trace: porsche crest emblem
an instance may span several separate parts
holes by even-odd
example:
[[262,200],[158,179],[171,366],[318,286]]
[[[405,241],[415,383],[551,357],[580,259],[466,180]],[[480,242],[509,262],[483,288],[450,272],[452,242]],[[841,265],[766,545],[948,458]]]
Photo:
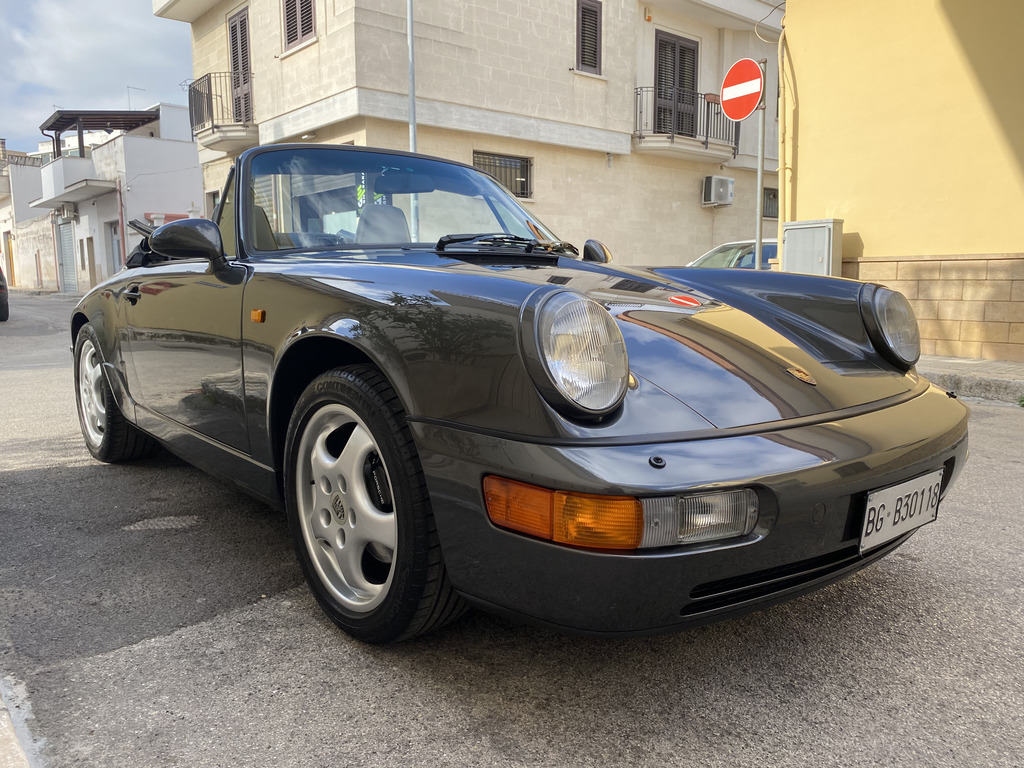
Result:
[[802,369],[795,367],[791,367],[787,369],[787,373],[801,381],[812,386],[816,386],[817,382],[810,374]]

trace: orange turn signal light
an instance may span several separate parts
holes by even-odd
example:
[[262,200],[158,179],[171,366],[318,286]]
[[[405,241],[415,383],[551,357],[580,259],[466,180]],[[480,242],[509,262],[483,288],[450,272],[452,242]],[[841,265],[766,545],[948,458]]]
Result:
[[639,547],[643,532],[643,508],[640,499],[633,497],[593,495],[551,490],[490,475],[483,484],[486,507],[489,517],[494,524],[551,541],[583,547],[611,549],[633,549]]

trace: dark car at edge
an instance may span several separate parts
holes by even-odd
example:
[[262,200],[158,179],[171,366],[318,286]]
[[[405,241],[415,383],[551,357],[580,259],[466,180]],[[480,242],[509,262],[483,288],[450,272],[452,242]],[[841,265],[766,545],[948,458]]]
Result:
[[487,175],[465,165],[407,153],[349,147],[281,145],[252,149],[238,157],[213,220],[172,221],[153,232],[125,269],[84,296],[72,314],[76,391],[85,443],[99,461],[127,461],[162,447],[285,511],[300,564],[317,601],[335,623],[357,638],[376,644],[409,638],[448,624],[470,606],[568,631],[612,635],[664,632],[732,616],[827,585],[885,556],[933,519],[966,460],[968,409],[917,375],[919,332],[908,300],[884,286],[847,280],[747,270],[617,267],[602,244],[589,240],[582,252],[559,239]]

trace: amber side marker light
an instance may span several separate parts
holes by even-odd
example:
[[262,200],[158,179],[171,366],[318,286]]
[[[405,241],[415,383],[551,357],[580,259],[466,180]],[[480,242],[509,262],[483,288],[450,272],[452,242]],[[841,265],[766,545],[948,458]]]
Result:
[[640,547],[644,526],[643,506],[639,498],[632,497],[592,495],[550,490],[490,475],[483,484],[487,513],[494,524],[555,542],[584,547],[611,549],[634,549]]

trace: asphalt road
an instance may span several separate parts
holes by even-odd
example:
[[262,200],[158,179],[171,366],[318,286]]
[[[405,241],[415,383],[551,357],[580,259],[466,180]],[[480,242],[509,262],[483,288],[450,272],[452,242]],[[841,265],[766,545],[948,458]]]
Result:
[[971,460],[936,521],[893,555],[844,582],[764,612],[675,635],[620,641],[589,640],[521,626],[474,613],[441,634],[385,650],[359,645],[325,620],[302,583],[280,515],[166,454],[125,467],[94,463],[82,443],[75,412],[67,322],[71,301],[14,295],[10,322],[0,326],[0,689],[33,766],[570,766],[1024,766],[1024,529],[1020,517],[1024,488],[1024,408],[980,403],[973,405]]

